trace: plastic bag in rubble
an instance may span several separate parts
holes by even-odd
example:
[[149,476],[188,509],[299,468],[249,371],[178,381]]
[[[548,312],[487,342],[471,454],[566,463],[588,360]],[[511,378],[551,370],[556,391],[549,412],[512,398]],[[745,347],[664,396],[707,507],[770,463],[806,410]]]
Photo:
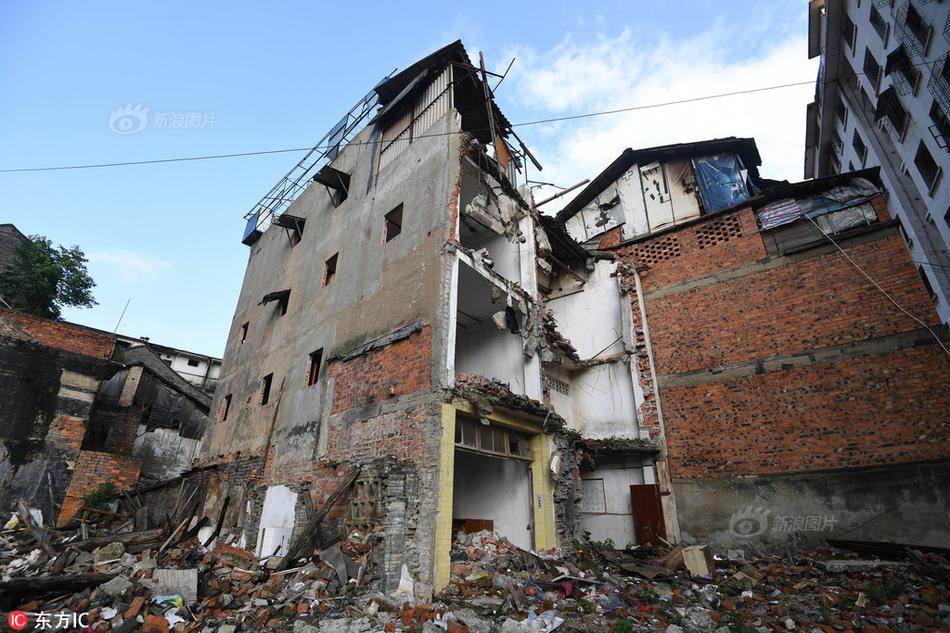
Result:
[[7,530],[15,528],[19,525],[20,521],[19,517],[15,512],[10,518],[4,525],[3,529]]
[[530,608],[528,617],[525,621],[531,629],[543,633],[549,633],[563,624],[564,619],[557,616],[554,610],[547,610],[539,616],[535,612],[534,608]]
[[403,563],[401,571],[400,581],[398,586],[392,595],[398,599],[409,602],[411,605],[415,605],[414,590],[414,582],[412,577],[409,572],[407,565]]

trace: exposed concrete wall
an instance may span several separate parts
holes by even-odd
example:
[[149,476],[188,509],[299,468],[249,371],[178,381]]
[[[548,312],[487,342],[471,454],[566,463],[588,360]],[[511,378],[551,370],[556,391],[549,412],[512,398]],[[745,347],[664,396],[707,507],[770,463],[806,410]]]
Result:
[[[272,225],[252,248],[226,351],[223,371],[211,410],[221,415],[224,395],[233,394],[228,421],[217,420],[203,454],[207,460],[237,452],[263,452],[271,435],[272,444],[279,447],[277,460],[311,459],[316,444],[315,434],[298,432],[326,414],[326,381],[307,386],[308,353],[323,348],[325,359],[416,319],[436,326],[440,300],[441,248],[448,233],[450,218],[446,211],[458,172],[458,134],[441,134],[455,128],[454,112],[432,127],[432,136],[418,139],[375,177],[371,188],[366,186],[377,166],[371,127],[363,130],[332,166],[351,175],[349,197],[338,207],[334,208],[324,187],[314,184],[293,203],[286,213],[307,220],[301,242],[292,247],[283,229]],[[402,202],[404,228],[399,236],[386,244],[383,216]],[[259,305],[264,293],[290,288],[288,314],[281,316],[274,303]],[[260,380],[265,374],[275,374],[269,405],[260,405]],[[325,260],[338,252],[337,276],[327,287],[323,285]],[[242,344],[240,334],[242,324],[249,322],[247,338]],[[435,336],[434,349],[441,352],[441,339]],[[444,354],[433,351],[434,358],[444,358]]]
[[713,546],[739,548],[747,544],[763,547],[820,545],[826,538],[840,537],[856,540],[876,540],[943,547],[950,545],[950,462],[942,462],[816,473],[673,483],[685,542],[703,543],[711,542]]

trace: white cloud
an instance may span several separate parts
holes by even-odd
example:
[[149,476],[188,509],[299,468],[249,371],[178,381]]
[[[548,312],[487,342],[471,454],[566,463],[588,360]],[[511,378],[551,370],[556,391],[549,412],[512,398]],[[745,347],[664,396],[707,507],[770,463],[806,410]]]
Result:
[[171,263],[154,255],[124,250],[105,250],[89,253],[88,258],[90,262],[113,268],[124,282],[135,282],[148,277],[152,277],[160,271],[170,267]]
[[[524,109],[544,118],[662,103],[804,81],[806,85],[569,121],[516,128],[545,166],[543,174],[532,173],[531,178],[566,185],[597,174],[626,147],[637,148],[731,136],[755,136],[763,161],[760,171],[765,178],[802,180],[805,107],[813,98],[817,62],[808,59],[804,34],[766,40],[761,44],[737,39],[739,31],[716,25],[690,39],[673,40],[663,35],[645,40],[627,29],[612,37],[602,35],[582,38],[571,34],[547,51],[520,46],[508,51],[505,58],[518,57],[507,87],[498,94],[500,101],[513,100]],[[736,55],[737,41],[746,46],[744,55]],[[559,200],[544,210],[549,213],[565,203]],[[775,24],[775,33],[788,32]],[[537,192],[539,198],[555,190]]]

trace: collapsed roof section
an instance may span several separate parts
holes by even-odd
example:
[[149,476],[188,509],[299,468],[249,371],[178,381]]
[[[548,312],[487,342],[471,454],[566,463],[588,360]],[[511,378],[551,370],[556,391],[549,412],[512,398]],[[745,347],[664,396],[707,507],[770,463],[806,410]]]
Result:
[[495,141],[491,134],[492,128],[503,138],[507,138],[511,131],[511,125],[492,99],[490,112],[486,105],[485,88],[480,74],[481,70],[473,64],[460,40],[456,40],[413,64],[404,70],[380,83],[375,89],[381,109],[370,122],[384,124],[391,121],[420,95],[437,75],[449,65],[453,66],[453,92],[455,108],[461,114],[463,129],[486,145]]

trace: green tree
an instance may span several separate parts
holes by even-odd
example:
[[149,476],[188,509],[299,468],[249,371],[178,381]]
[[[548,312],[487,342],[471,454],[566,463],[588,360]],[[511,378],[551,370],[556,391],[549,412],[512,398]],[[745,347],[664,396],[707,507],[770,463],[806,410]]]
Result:
[[33,235],[19,247],[17,261],[13,268],[0,274],[0,295],[12,308],[47,318],[59,319],[62,307],[91,307],[97,304],[92,294],[95,283],[88,273],[86,267],[87,260],[82,250],[77,245],[70,248],[54,245],[45,236]]

